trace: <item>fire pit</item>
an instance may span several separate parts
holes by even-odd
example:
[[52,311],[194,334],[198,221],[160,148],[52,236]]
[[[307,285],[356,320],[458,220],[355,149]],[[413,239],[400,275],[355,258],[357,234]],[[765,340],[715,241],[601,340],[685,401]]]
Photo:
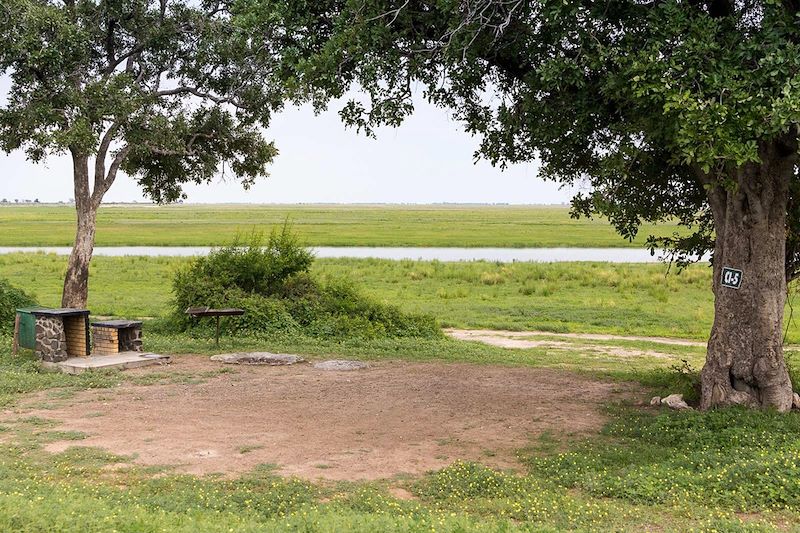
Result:
[[142,352],[142,321],[118,320],[92,322],[92,329],[94,352],[97,355],[110,355],[122,352]]

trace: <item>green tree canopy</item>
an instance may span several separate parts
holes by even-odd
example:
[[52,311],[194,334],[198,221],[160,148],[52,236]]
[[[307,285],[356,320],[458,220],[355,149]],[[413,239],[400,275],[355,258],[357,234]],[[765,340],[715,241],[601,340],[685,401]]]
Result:
[[230,23],[232,2],[194,2],[126,0],[92,1],[5,0],[0,7],[0,71],[9,74],[12,82],[6,105],[0,108],[0,147],[7,151],[23,148],[30,159],[38,162],[50,154],[70,153],[97,156],[94,194],[101,197],[115,176],[102,168],[108,151],[113,153],[111,164],[135,175],[147,195],[160,202],[180,199],[182,183],[209,181],[226,163],[234,175],[242,177],[245,185],[265,173],[265,166],[276,153],[274,146],[263,139],[256,126],[268,123],[271,112],[282,104],[284,92],[279,75],[281,66],[269,35],[255,43]]
[[[413,111],[412,88],[421,87],[429,100],[447,109],[482,141],[478,155],[500,165],[540,160],[543,176],[563,183],[586,183],[593,192],[575,197],[575,214],[605,214],[624,237],[634,237],[642,221],[656,222],[675,217],[698,232],[690,238],[656,242],[697,254],[713,248],[711,216],[705,191],[716,181],[728,189],[735,185],[727,170],[760,161],[759,145],[773,139],[793,151],[800,117],[800,23],[797,2],[762,2],[608,1],[432,0],[428,1],[328,0],[324,11],[337,14],[324,50],[303,66],[306,83],[339,98],[355,85],[365,90],[370,98],[351,100],[341,112],[346,122],[370,133],[377,125],[397,125]],[[788,274],[793,278],[798,271],[792,262]],[[254,3],[253,12],[263,9],[263,3]]]
[[[412,90],[420,86],[430,101],[447,109],[482,141],[477,155],[499,165],[538,160],[544,177],[566,184],[583,184],[589,192],[574,197],[575,215],[605,215],[623,236],[634,237],[641,223],[676,219],[691,230],[683,236],[650,241],[651,246],[671,247],[681,262],[709,250],[713,251],[716,317],[703,376],[703,407],[732,404],[766,405],[785,410],[792,406],[792,392],[781,348],[781,330],[787,280],[798,276],[798,125],[800,121],[800,1],[742,1],[422,0],[322,0],[314,5],[334,21],[324,30],[327,42],[299,67],[304,85],[337,97],[359,85],[368,98],[351,100],[341,111],[344,121],[368,132],[380,124],[397,125],[413,111]],[[721,283],[724,265],[744,271],[741,287],[732,290]],[[269,2],[249,0],[251,14],[260,13]],[[291,25],[306,23],[287,9]],[[256,15],[245,23],[252,29]]]
[[271,113],[280,108],[287,97],[287,63],[283,58],[285,34],[277,25],[264,24],[256,39],[232,22],[237,13],[237,2],[227,0],[5,0],[0,5],[0,73],[10,76],[11,86],[5,103],[0,105],[0,148],[7,151],[22,149],[34,163],[52,154],[69,153],[73,160],[78,229],[65,283],[64,306],[82,306],[86,303],[88,268],[93,246],[95,213],[120,169],[135,177],[145,194],[157,202],[171,202],[184,196],[184,184],[209,182],[221,173],[235,176],[246,187],[266,173],[266,167],[277,153],[275,146],[263,138],[260,127],[268,125]]

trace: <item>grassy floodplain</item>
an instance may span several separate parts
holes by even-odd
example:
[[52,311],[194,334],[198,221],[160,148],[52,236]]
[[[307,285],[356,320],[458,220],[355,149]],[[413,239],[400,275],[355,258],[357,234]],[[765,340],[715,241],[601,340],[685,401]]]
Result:
[[[278,477],[268,463],[238,477],[177,474],[170,465],[138,466],[133,459],[83,444],[90,435],[66,429],[44,415],[32,416],[19,406],[33,392],[44,412],[75,401],[75,395],[89,388],[112,396],[119,385],[133,386],[145,396],[155,387],[177,384],[194,386],[225,377],[229,369],[135,372],[97,372],[74,376],[41,372],[31,352],[11,357],[9,335],[0,333],[0,404],[6,416],[0,421],[0,531],[37,532],[142,531],[364,531],[488,531],[706,531],[733,532],[800,531],[800,415],[728,410],[704,413],[676,413],[624,402],[604,406],[609,421],[603,431],[588,438],[544,433],[519,450],[520,466],[516,471],[499,471],[474,463],[455,462],[440,471],[369,482],[308,481]],[[704,347],[615,339],[592,341],[556,337],[556,332],[591,332],[704,339],[711,325],[710,269],[698,264],[679,274],[657,264],[560,263],[556,264],[477,262],[464,263],[339,259],[320,259],[314,263],[313,276],[350,278],[369,297],[433,315],[445,326],[551,331],[559,345],[512,349],[450,339],[332,339],[285,335],[258,337],[225,337],[217,349],[207,328],[179,334],[164,333],[151,321],[144,323],[147,350],[177,355],[257,350],[303,354],[311,358],[432,361],[533,367],[572,371],[598,379],[635,383],[644,404],[650,395],[692,390],[693,374],[684,371],[702,365]],[[97,257],[93,260],[89,306],[95,316],[159,317],[170,311],[171,284],[175,271],[192,259],[161,257]],[[33,293],[42,304],[57,306],[67,257],[48,254],[0,254],[0,276]],[[800,383],[798,353],[787,351],[795,382]],[[800,327],[788,320],[787,341],[800,343]],[[47,446],[58,442],[72,445],[53,454]],[[399,487],[411,498],[396,496]]]
[[[566,206],[392,205],[182,205],[158,206],[129,204],[125,205],[103,205],[98,214],[97,246],[208,246],[228,244],[237,233],[248,233],[254,229],[266,231],[288,219],[301,238],[310,246],[422,246],[445,247],[641,247],[648,235],[671,235],[677,228],[671,224],[643,226],[637,239],[632,243],[618,236],[605,220],[573,220]],[[70,246],[74,238],[74,208],[66,205],[0,205],[0,246]]]
[[[434,315],[444,326],[457,327],[663,336],[704,340],[710,331],[713,318],[710,270],[706,265],[695,265],[680,273],[661,264],[439,262],[367,259],[318,259],[313,266],[316,275],[343,277],[357,281],[361,290],[373,298],[399,305],[403,310]],[[89,306],[93,313],[103,316],[155,317],[167,312],[171,296],[171,281],[176,269],[192,259],[164,257],[95,257],[92,265]],[[28,289],[45,305],[58,305],[67,257],[50,254],[0,254],[0,274],[16,285]],[[790,308],[786,308],[787,341],[800,344],[800,326]],[[790,306],[797,300],[792,292]]]
[[[634,265],[587,263],[558,264],[465,262],[455,263],[361,259],[319,259],[313,265],[313,276],[355,280],[360,291],[370,298],[400,306],[405,311],[431,314],[445,327],[604,333],[705,339],[711,324],[711,301],[707,291],[709,281],[707,269],[695,266],[679,276],[666,276],[662,265]],[[558,339],[569,347],[512,350],[449,339],[314,339],[281,335],[269,338],[223,337],[219,348],[215,347],[210,329],[196,328],[193,334],[162,334],[151,330],[149,320],[171,313],[171,282],[176,271],[192,259],[160,257],[94,257],[89,306],[94,317],[143,318],[148,350],[170,354],[216,353],[249,349],[347,358],[433,360],[556,368],[577,371],[600,377],[638,381],[649,386],[665,377],[662,373],[685,359],[696,369],[703,363],[703,346],[661,345],[652,342],[615,339],[588,343],[577,339]],[[19,287],[29,288],[41,305],[58,306],[67,257],[52,254],[0,254],[0,274]],[[615,357],[594,350],[609,347],[659,351],[675,357]],[[793,323],[789,339],[800,341],[800,329]]]

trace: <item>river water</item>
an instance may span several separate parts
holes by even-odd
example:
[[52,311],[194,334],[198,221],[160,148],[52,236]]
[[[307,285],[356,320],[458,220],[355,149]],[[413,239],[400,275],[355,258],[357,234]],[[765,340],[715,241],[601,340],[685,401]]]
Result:
[[[528,262],[578,262],[582,261],[624,263],[652,263],[660,261],[660,254],[652,255],[647,249],[631,248],[462,248],[440,247],[312,247],[317,258],[372,258],[396,260],[408,259],[413,260],[465,261]],[[188,257],[208,254],[212,247],[179,246],[122,246],[118,247],[95,247],[94,256],[171,256]],[[24,252],[35,253],[53,253],[61,255],[69,255],[71,247],[0,247],[0,254]]]

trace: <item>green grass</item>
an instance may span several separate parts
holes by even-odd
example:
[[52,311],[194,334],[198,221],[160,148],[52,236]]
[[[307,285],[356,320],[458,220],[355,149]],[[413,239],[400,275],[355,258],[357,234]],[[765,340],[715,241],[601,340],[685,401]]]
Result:
[[[185,259],[173,258],[136,257],[116,258],[95,257],[92,261],[90,277],[90,307],[96,315],[126,315],[140,317],[153,317],[164,313],[170,298],[171,284],[174,272]],[[31,293],[42,305],[59,306],[67,257],[50,254],[0,254],[0,277],[7,278],[15,285],[29,288]]]
[[[605,220],[571,220],[567,207],[527,206],[491,206],[301,205],[230,205],[114,206],[102,206],[98,215],[97,246],[142,246],[227,245],[238,232],[249,232],[254,228],[269,231],[272,226],[290,219],[300,237],[310,246],[397,246],[503,247],[641,247],[649,234],[670,235],[677,229],[671,224],[642,226],[640,237],[631,243],[617,235]],[[70,246],[74,240],[75,212],[71,206],[0,206],[0,246]]]
[[703,339],[708,334],[713,318],[713,308],[709,269],[699,265],[678,274],[667,275],[665,265],[582,263],[508,263],[472,262],[458,263],[369,260],[319,260],[318,270],[321,274],[342,275],[360,280],[372,295],[401,304],[405,310],[434,314],[445,326],[567,332],[618,333]]
[[[404,309],[434,314],[443,324],[456,326],[588,331],[702,337],[710,323],[710,296],[706,293],[707,271],[698,267],[678,276],[665,277],[662,265],[537,264],[449,263],[399,262],[368,260],[318,260],[314,272],[321,276],[346,276],[358,281],[363,291],[371,297],[398,304]],[[150,323],[144,324],[148,350],[163,353],[209,353],[250,349],[370,359],[407,359],[536,366],[572,370],[615,379],[634,380],[658,388],[659,393],[669,392],[675,384],[664,371],[684,358],[696,369],[703,364],[703,348],[628,341],[585,342],[574,339],[557,339],[570,347],[511,350],[451,340],[398,339],[392,340],[352,339],[341,341],[294,337],[222,339],[220,348],[215,347],[209,321],[189,335],[163,335]],[[93,261],[89,306],[94,316],[157,317],[169,311],[171,275],[186,259],[164,258],[116,258],[96,257]],[[57,307],[66,257],[41,254],[0,255],[0,274],[19,286],[32,288],[40,303]],[[27,361],[22,367],[10,362],[4,385],[0,384],[0,404],[10,402],[16,391],[24,392],[75,383],[75,379],[51,374],[30,374],[35,362]],[[673,359],[617,356],[607,353],[611,347],[673,354]],[[559,285],[560,290],[543,294],[524,294],[524,289],[534,283]],[[444,299],[435,287],[448,291],[462,291],[467,296]],[[115,385],[119,377],[98,375],[101,387]],[[487,270],[503,280],[485,284]],[[653,294],[668,294],[667,301],[649,298]],[[708,314],[686,315],[686,309],[692,308]],[[173,379],[191,380],[190,375]]]
[[121,382],[120,374],[100,372],[82,374],[78,376],[70,376],[40,371],[38,362],[32,354],[26,351],[17,357],[10,357],[11,337],[6,335],[0,335],[0,401],[0,408],[10,405],[23,394],[48,389],[59,389],[72,391],[93,388],[100,388],[113,387]]
[[774,510],[800,510],[800,416],[796,413],[786,416],[773,412],[757,413],[742,409],[730,409],[706,413],[671,413],[655,417],[641,412],[625,411],[603,431],[602,442],[586,443],[570,452],[529,461],[535,472],[565,487],[579,487],[598,497],[613,497],[644,504],[675,505],[690,502],[743,512]]
[[[706,339],[713,321],[713,305],[709,267],[696,265],[679,274],[674,270],[668,274],[665,265],[584,263],[561,263],[557,264],[468,262],[458,263],[377,260],[319,259],[314,264],[314,273],[321,276],[345,276],[357,281],[365,293],[379,300],[397,304],[406,311],[433,314],[445,326],[477,328],[603,333]],[[97,316],[154,317],[167,313],[171,296],[171,281],[176,269],[189,259],[136,257],[130,258],[95,257],[91,272],[89,308]],[[32,293],[43,305],[58,306],[67,257],[49,254],[0,254],[0,276]],[[800,344],[800,326],[787,307],[787,342]],[[792,293],[790,305],[796,300]]]

